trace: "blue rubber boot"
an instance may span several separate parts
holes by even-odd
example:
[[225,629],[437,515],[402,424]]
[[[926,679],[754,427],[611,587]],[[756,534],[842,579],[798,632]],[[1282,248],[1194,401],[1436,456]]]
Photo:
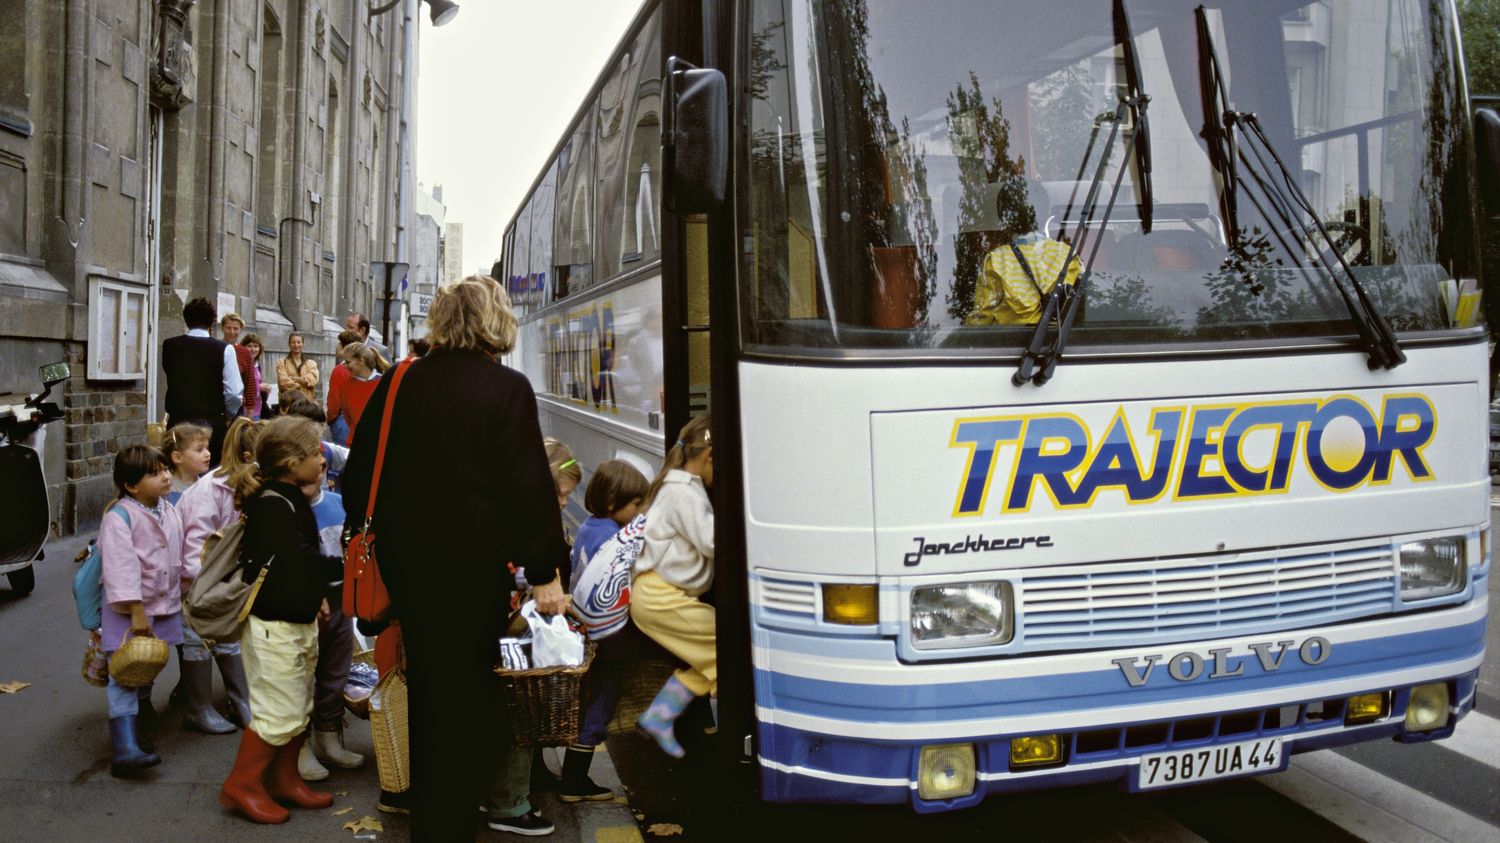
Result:
[[127,715],[110,718],[109,725],[113,751],[111,762],[111,774],[116,777],[127,777],[160,763],[161,759],[157,754],[144,752],[138,745],[136,727],[137,715]]
[[685,751],[675,737],[673,724],[696,695],[673,675],[663,686],[647,709],[637,721],[638,727],[653,739],[667,755],[680,759],[685,756]]

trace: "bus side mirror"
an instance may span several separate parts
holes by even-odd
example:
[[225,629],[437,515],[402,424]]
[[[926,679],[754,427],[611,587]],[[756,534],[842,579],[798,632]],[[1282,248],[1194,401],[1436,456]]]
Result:
[[1478,183],[1481,203],[1490,216],[1500,215],[1500,111],[1494,108],[1484,107],[1475,110],[1474,117]]
[[724,204],[728,171],[728,133],[727,82],[720,70],[697,68],[673,56],[667,63],[671,125],[666,128],[664,142],[673,152],[669,189],[673,209],[681,213],[708,213]]

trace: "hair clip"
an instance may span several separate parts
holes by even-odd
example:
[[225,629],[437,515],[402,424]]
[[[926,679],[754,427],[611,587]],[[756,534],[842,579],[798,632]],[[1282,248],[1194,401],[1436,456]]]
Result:
[[675,443],[675,447],[686,448],[686,443],[682,439],[678,439]]
[[576,459],[569,459],[559,464],[556,468],[557,471],[561,471],[567,468],[576,464]]

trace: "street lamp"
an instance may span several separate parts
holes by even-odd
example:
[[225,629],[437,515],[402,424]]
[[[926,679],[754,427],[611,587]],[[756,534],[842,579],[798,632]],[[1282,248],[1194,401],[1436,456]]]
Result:
[[[401,70],[402,84],[398,135],[397,230],[395,263],[410,265],[407,220],[411,213],[411,172],[410,128],[412,104],[415,96],[413,75],[416,27],[414,15],[423,0],[391,0],[383,5],[366,7],[370,18],[403,6]],[[459,10],[458,5],[450,0],[425,0],[430,8],[430,18],[433,26],[441,26],[453,20]],[[388,265],[386,272],[385,305],[382,326],[382,340],[392,346],[396,344],[391,332],[392,272]]]

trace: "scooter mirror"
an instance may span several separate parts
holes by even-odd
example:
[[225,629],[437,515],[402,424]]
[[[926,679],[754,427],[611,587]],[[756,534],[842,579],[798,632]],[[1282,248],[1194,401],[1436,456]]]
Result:
[[49,387],[68,379],[71,375],[70,365],[65,362],[57,362],[40,367],[39,378],[45,387]]

